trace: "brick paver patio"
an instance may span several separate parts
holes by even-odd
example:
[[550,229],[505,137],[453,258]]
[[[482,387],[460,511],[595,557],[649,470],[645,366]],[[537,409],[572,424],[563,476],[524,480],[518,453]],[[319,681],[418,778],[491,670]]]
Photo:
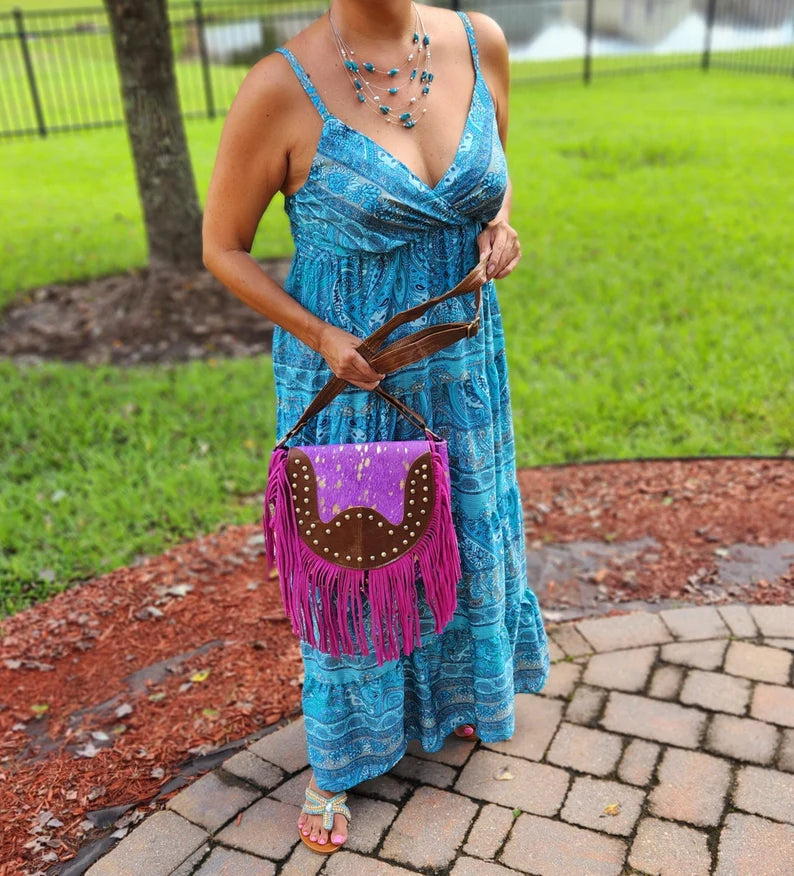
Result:
[[348,797],[354,821],[346,848],[326,858],[312,853],[298,840],[296,821],[309,774],[301,719],[251,744],[172,799],[167,808],[148,817],[87,871],[90,876],[262,876],[266,874],[384,876],[418,872],[470,876],[537,874],[541,876],[620,876],[624,874],[661,874],[665,876],[793,876],[794,868],[794,607],[733,606],[677,609],[579,621],[551,627],[553,670],[543,696],[518,695],[515,736],[508,742],[475,745],[451,736],[442,752],[427,754],[414,742],[391,773],[358,786]]

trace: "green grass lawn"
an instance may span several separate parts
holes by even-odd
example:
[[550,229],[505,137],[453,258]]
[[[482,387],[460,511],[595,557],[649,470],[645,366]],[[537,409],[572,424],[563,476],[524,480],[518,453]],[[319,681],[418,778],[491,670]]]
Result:
[[[785,78],[670,70],[664,73],[596,79],[587,89],[575,81],[516,87],[513,92],[509,157],[515,192],[514,222],[521,235],[525,259],[499,289],[507,336],[519,464],[652,456],[784,453],[794,451],[794,328],[792,228],[794,221],[794,84]],[[92,576],[228,522],[258,522],[262,510],[249,496],[264,488],[274,417],[270,359],[125,369],[64,365],[20,366],[0,361],[0,474],[3,486],[0,519],[0,613],[14,611],[82,577]],[[142,230],[126,143],[122,131],[102,131],[1,146],[7,183],[0,187],[2,286],[6,300],[21,288],[64,277],[119,270],[144,260]],[[189,122],[190,147],[201,192],[205,190],[221,123]],[[280,202],[264,217],[255,252],[284,253],[290,244]]]

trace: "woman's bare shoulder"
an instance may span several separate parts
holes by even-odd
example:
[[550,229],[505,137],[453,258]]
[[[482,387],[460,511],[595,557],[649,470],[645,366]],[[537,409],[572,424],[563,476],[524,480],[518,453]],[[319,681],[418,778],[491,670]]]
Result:
[[230,114],[245,116],[255,123],[264,121],[271,117],[273,113],[282,112],[294,103],[295,92],[300,86],[286,58],[278,52],[274,52],[257,61],[249,70],[239,88],[230,110]]
[[483,62],[496,66],[502,64],[507,59],[508,53],[507,41],[500,25],[492,18],[485,13],[472,11],[467,13],[474,29],[479,53]]

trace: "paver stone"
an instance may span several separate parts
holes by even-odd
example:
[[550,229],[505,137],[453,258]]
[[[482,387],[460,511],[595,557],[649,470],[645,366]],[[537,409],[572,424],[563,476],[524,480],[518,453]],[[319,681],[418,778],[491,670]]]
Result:
[[617,835],[630,835],[640,815],[645,796],[644,792],[618,782],[595,779],[588,777],[577,777],[566,799],[561,815],[563,820],[606,833]]
[[302,716],[279,729],[265,736],[249,746],[249,750],[259,757],[280,767],[288,773],[296,772],[306,767],[308,763],[304,720]]
[[91,866],[87,872],[91,876],[140,876],[145,873],[149,876],[167,876],[207,840],[208,836],[203,829],[192,824],[173,811],[161,809],[145,819],[115,847]]
[[582,671],[582,667],[574,663],[568,662],[560,662],[551,665],[549,677],[540,694],[547,697],[564,698],[569,696],[578,681]]
[[740,638],[754,638],[757,634],[757,628],[747,607],[742,605],[717,606],[718,611],[725,622],[729,627],[733,635]]
[[739,715],[744,714],[751,695],[751,683],[745,678],[739,678],[721,673],[693,669],[688,673],[680,695],[680,700],[683,704]]
[[793,655],[783,650],[740,641],[731,641],[725,659],[725,671],[730,674],[772,683],[787,684],[789,680]]
[[762,764],[770,764],[777,748],[778,730],[769,724],[751,719],[734,717],[730,715],[716,714],[713,719],[707,735],[705,747],[712,752],[738,760]]
[[780,751],[779,764],[780,769],[785,770],[790,772],[794,772],[794,730],[785,730],[783,733],[783,740]]
[[208,858],[196,872],[195,876],[237,876],[274,876],[276,870],[273,862],[234,850],[221,847],[215,847]]
[[750,611],[763,636],[770,637],[791,637],[794,630],[794,605],[777,605],[773,606],[751,606]]
[[600,688],[592,688],[581,684],[575,691],[567,707],[564,718],[569,722],[580,724],[588,724],[595,720],[600,712],[607,695],[607,691]]
[[615,690],[635,692],[643,689],[658,652],[658,647],[635,648],[629,651],[619,651],[596,654],[590,658],[583,679],[585,683]]
[[266,792],[277,786],[284,779],[284,772],[278,767],[259,758],[249,750],[243,750],[224,761],[222,767],[226,771],[260,788]]
[[622,840],[564,823],[523,813],[518,818],[500,858],[504,864],[524,873],[541,874],[545,876],[579,876],[621,876],[627,846]]
[[286,858],[296,843],[300,841],[297,824],[299,813],[299,808],[269,798],[261,798],[242,813],[242,817],[223,828],[216,837],[219,842],[237,849],[277,861]]
[[650,782],[659,754],[660,746],[640,739],[633,739],[627,747],[618,768],[618,775],[621,780],[633,785],[645,786]]
[[776,685],[758,684],[755,689],[751,704],[750,714],[757,719],[789,727],[794,727],[794,689]]
[[175,811],[190,821],[202,827],[210,833],[214,833],[231,818],[261,796],[261,792],[231,774],[221,770],[213,770],[195,781],[169,801],[167,808]]
[[754,876],[790,876],[792,871],[790,862],[794,861],[794,827],[739,813],[729,813],[726,818],[719,840],[718,864],[714,876],[743,876],[748,873]]
[[680,667],[676,666],[662,665],[657,668],[653,674],[649,688],[649,694],[651,697],[669,700],[675,699],[680,688],[683,671]]
[[[746,766],[739,771],[733,797],[736,808],[752,813],[794,825],[794,776],[773,770],[750,766]],[[794,859],[792,859],[792,867],[794,870]]]
[[553,741],[546,758],[549,763],[570,768],[597,776],[604,776],[612,772],[622,751],[623,743],[621,737],[598,730],[571,724],[563,723]]
[[406,754],[390,771],[390,775],[431,785],[441,788],[449,788],[455,780],[456,772],[453,768],[442,763],[417,758]]
[[698,710],[659,700],[616,692],[611,692],[609,698],[604,716],[601,721],[602,726],[614,732],[631,735],[650,740],[673,744],[688,748],[697,748],[707,716]]
[[513,810],[493,804],[485,804],[480,812],[468,836],[464,849],[467,854],[482,858],[491,859],[502,845],[514,822]]
[[729,636],[730,632],[720,615],[714,607],[706,606],[676,609],[662,611],[659,615],[678,640],[696,640],[709,639]]
[[[564,771],[554,767],[500,754],[485,750],[478,750],[463,769],[454,789],[475,799],[485,800],[511,808],[518,808],[541,815],[554,815],[559,809],[569,785],[569,775]],[[498,780],[493,777],[502,774],[505,769],[514,777],[509,780]]]
[[728,645],[728,640],[723,639],[700,642],[677,642],[672,644],[664,645],[661,650],[661,659],[668,663],[683,665],[706,670],[715,670],[721,666],[724,654]]
[[563,702],[528,694],[517,694],[515,698],[515,732],[510,740],[493,743],[482,742],[482,745],[489,749],[505,754],[537,760],[541,759],[557,729],[563,710]]
[[707,834],[692,828],[647,817],[641,821],[629,855],[629,863],[633,868],[654,876],[708,876],[711,869],[711,857],[707,844]]
[[348,799],[352,820],[350,825],[348,838],[345,842],[345,848],[351,851],[366,853],[372,853],[380,842],[382,837],[397,815],[399,810],[396,806],[390,803],[350,794]]
[[466,797],[446,791],[422,786],[418,788],[404,806],[391,827],[382,845],[380,856],[417,868],[446,868],[454,858],[477,811],[477,805]]
[[724,800],[730,781],[730,767],[727,761],[702,753],[669,748],[664,753],[658,772],[659,783],[651,792],[649,799],[651,813],[657,816],[690,823],[699,826],[712,826],[718,824],[724,807]]
[[664,643],[672,641],[672,636],[658,615],[636,612],[627,615],[607,618],[589,619],[577,623],[578,630],[596,651],[611,651]]

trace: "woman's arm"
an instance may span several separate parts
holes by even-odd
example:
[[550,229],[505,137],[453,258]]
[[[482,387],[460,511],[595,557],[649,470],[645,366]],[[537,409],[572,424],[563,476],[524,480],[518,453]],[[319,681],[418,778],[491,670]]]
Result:
[[359,338],[322,320],[301,305],[264,272],[250,253],[257,226],[270,201],[288,182],[293,144],[299,141],[301,118],[305,129],[305,115],[295,108],[306,95],[296,92],[296,81],[281,55],[270,55],[252,68],[239,89],[226,118],[207,195],[203,223],[203,257],[205,266],[232,292],[253,309],[294,335],[325,358],[335,375],[363,388],[373,389],[381,378],[355,349],[362,342]]
[[[498,131],[502,146],[506,151],[508,124],[508,108],[510,73],[508,46],[502,30],[493,19],[481,13],[472,12],[468,14],[475,30],[482,72],[491,93],[495,106]],[[481,258],[489,253],[488,276],[494,279],[501,279],[513,271],[522,256],[517,234],[509,223],[510,212],[512,204],[512,185],[508,177],[506,194],[499,212],[486,226],[478,238]]]

